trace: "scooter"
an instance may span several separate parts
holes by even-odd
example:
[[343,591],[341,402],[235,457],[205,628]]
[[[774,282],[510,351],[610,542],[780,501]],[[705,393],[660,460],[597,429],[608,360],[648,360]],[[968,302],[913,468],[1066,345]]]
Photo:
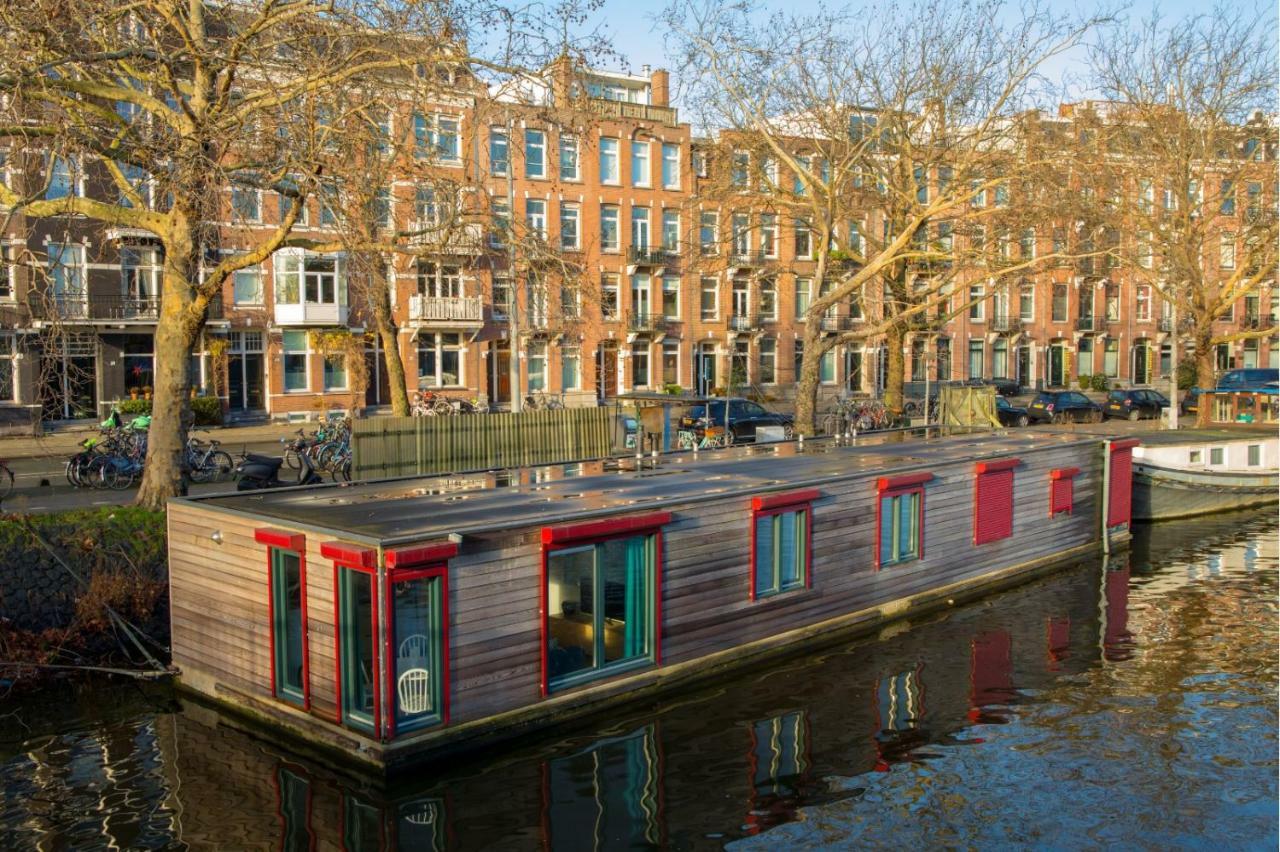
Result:
[[324,481],[314,468],[311,459],[304,453],[297,454],[300,464],[296,479],[280,479],[279,473],[285,459],[249,453],[245,453],[236,469],[237,479],[236,491],[243,491],[319,484]]

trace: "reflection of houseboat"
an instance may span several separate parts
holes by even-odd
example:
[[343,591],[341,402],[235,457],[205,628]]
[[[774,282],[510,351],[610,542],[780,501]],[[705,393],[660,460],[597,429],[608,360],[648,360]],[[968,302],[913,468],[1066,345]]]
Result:
[[1133,451],[1133,517],[1137,520],[1162,520],[1275,503],[1280,495],[1280,480],[1277,475],[1278,443],[1274,430],[1262,432],[1232,430],[1167,433],[1143,439],[1145,445]]
[[659,468],[457,491],[442,480],[406,480],[176,500],[169,511],[173,656],[185,686],[322,747],[378,768],[497,739],[734,667],[749,667],[766,654],[939,606],[1093,550],[1105,528],[1127,538],[1131,441],[1106,442],[1078,435],[1026,433],[846,447],[813,442],[666,457]]

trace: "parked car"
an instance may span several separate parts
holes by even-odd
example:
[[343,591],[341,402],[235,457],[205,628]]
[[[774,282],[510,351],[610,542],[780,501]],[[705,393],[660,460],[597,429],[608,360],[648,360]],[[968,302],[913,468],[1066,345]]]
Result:
[[1042,392],[1038,394],[1028,409],[1028,415],[1033,421],[1058,423],[1073,422],[1101,422],[1103,415],[1102,407],[1092,401],[1082,393],[1074,391],[1061,391],[1057,392]]
[[1028,412],[1026,408],[1013,406],[1005,397],[997,395],[996,400],[996,413],[1001,425],[1008,426],[1026,427],[1029,422]]
[[1103,407],[1104,418],[1116,417],[1134,421],[1145,418],[1159,419],[1162,411],[1170,405],[1169,399],[1157,391],[1144,389],[1111,390]]
[[977,378],[965,380],[964,385],[982,387],[989,386],[995,388],[997,393],[1002,396],[1018,396],[1022,391],[1022,387],[1016,380],[1001,377],[993,378]]
[[[728,427],[733,443],[752,442],[756,439],[756,428],[763,426],[783,426],[785,439],[794,437],[794,420],[792,416],[769,411],[756,402],[743,398],[729,398],[728,403]],[[708,419],[715,425],[724,425],[725,413],[725,401],[715,400],[709,403],[693,405],[680,419],[680,428],[695,429],[701,421]],[[707,408],[711,411],[708,417]]]

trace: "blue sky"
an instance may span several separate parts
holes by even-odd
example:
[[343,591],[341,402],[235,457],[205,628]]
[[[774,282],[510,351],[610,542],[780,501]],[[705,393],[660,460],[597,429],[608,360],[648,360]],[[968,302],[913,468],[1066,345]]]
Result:
[[[628,67],[612,67],[608,70],[629,70],[633,73],[639,73],[641,66],[670,67],[664,52],[663,33],[654,29],[653,18],[666,4],[654,0],[604,0],[604,5],[593,17],[593,22],[602,25],[604,33],[611,38],[615,51],[623,57]],[[1149,17],[1152,8],[1158,5],[1164,18],[1175,19],[1190,13],[1207,13],[1212,9],[1211,3],[1204,0],[1134,0],[1124,15],[1136,21]],[[801,13],[817,11],[819,0],[760,0],[767,11],[782,8]],[[1090,3],[1050,0],[1055,11],[1080,13],[1090,10]],[[1057,67],[1046,69],[1049,76],[1057,79],[1063,73],[1076,71],[1070,60],[1065,60]],[[829,0],[824,4],[829,8],[844,5],[838,0]],[[1266,14],[1274,14],[1274,6],[1258,6]],[[678,80],[672,79],[673,88],[678,86]],[[853,2],[848,4],[855,8],[861,4]],[[1243,0],[1248,5],[1253,0]]]

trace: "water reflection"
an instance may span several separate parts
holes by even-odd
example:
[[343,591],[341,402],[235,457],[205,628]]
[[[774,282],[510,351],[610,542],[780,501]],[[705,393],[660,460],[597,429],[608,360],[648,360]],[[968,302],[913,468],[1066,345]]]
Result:
[[[296,850],[607,849],[829,846],[836,843],[998,845],[1083,835],[1093,844],[1151,845],[1230,827],[1250,846],[1274,836],[1276,523],[1258,515],[1161,529],[1157,544],[1142,527],[1133,551],[1110,563],[1088,562],[1029,585],[870,639],[807,655],[619,717],[577,735],[542,740],[479,758],[417,768],[388,784],[360,779],[295,756],[200,704],[176,704],[169,691],[131,687],[57,690],[10,707],[0,746],[0,848],[222,848]],[[1154,809],[1176,799],[1180,810],[1158,826],[1098,815]]]

